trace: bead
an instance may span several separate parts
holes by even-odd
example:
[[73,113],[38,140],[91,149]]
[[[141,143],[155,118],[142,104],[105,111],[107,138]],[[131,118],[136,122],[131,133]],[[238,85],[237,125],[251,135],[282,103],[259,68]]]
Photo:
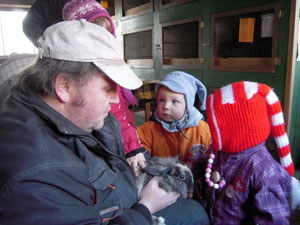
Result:
[[223,178],[221,179],[220,173],[217,171],[213,171],[213,174],[212,171],[212,165],[214,161],[215,157],[215,156],[212,152],[210,155],[209,153],[209,158],[207,162],[207,166],[205,170],[205,180],[208,184],[209,187],[214,187],[214,189],[218,189],[224,187],[226,184],[225,180]]
[[220,176],[219,172],[215,171],[213,171],[211,176],[211,180],[216,183],[220,181],[221,176]]
[[211,171],[211,168],[206,168],[205,172],[207,173],[211,173],[212,169]]
[[226,183],[222,183],[221,181],[223,181],[222,179],[219,184],[219,187],[222,188],[224,187]]
[[222,179],[219,184],[220,185],[225,186],[226,182],[224,179]]
[[215,184],[211,181],[208,183],[209,187],[213,187],[214,185]]

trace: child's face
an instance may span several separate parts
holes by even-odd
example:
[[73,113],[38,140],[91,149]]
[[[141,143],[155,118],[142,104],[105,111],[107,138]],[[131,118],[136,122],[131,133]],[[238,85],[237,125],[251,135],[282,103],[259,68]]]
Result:
[[111,31],[111,24],[109,20],[105,17],[101,17],[103,16],[99,17],[95,19],[92,21],[91,22],[101,26],[108,30],[110,33]]
[[157,110],[159,116],[163,121],[168,122],[172,122],[178,120],[182,117],[184,113],[186,108],[186,104],[184,95],[179,93],[174,92],[167,88],[168,87],[161,86],[159,89],[158,93]]

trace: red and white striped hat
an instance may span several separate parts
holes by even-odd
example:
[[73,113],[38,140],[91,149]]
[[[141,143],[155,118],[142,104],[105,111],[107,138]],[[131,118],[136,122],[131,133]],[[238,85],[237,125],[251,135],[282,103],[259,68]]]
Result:
[[207,119],[211,130],[213,142],[213,146],[215,150],[231,153],[236,153],[253,147],[265,141],[268,137],[271,130],[277,146],[281,164],[289,173],[292,176],[294,172],[294,167],[291,156],[289,141],[285,128],[284,118],[281,105],[277,96],[269,86],[254,82],[243,81],[227,85],[209,96],[207,100]]

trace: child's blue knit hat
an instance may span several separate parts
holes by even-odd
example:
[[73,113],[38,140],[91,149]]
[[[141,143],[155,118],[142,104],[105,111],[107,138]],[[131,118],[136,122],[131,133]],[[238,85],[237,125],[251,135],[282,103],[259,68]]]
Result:
[[168,73],[159,83],[157,83],[155,88],[156,94],[156,98],[158,93],[160,86],[164,86],[174,92],[184,94],[186,102],[186,112],[183,116],[187,115],[187,120],[182,124],[179,123],[179,120],[171,123],[167,123],[161,120],[158,115],[156,110],[155,115],[156,120],[160,122],[164,128],[170,132],[174,132],[181,131],[186,138],[187,138],[184,133],[182,129],[185,128],[197,126],[200,120],[203,120],[203,115],[194,106],[196,92],[200,98],[201,104],[201,110],[206,110],[206,102],[207,94],[206,87],[197,79],[193,76],[184,72],[178,71]]
[[190,112],[192,111],[194,107],[195,97],[196,93],[197,93],[201,102],[201,110],[206,110],[206,104],[207,92],[206,88],[202,82],[201,82],[193,76],[187,73],[180,71],[174,71],[169,73],[160,81],[160,82],[156,84],[155,90],[157,95],[159,89],[161,85],[162,85],[174,92],[184,94],[186,102],[187,107],[187,111]]

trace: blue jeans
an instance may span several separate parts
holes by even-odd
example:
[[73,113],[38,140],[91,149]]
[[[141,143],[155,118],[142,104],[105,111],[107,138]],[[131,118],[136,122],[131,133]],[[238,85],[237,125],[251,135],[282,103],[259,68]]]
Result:
[[159,211],[154,214],[156,216],[161,216],[165,218],[165,223],[168,225],[208,225],[210,224],[208,216],[201,204],[191,199],[178,199],[175,203]]

